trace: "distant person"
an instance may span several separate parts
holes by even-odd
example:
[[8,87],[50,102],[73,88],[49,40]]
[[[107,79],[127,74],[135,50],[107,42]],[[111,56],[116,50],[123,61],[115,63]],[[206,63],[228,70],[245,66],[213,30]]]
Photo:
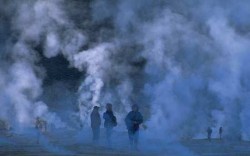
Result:
[[221,126],[219,129],[219,136],[221,140],[222,138],[223,128]]
[[11,132],[11,128],[9,124],[6,120],[0,119],[0,132],[4,134],[5,136],[10,137],[12,136]]
[[116,125],[117,127],[117,121],[115,116],[114,115],[112,107],[112,104],[108,103],[106,106],[106,111],[103,115],[104,122],[104,126],[106,130],[106,138],[109,145],[111,145],[111,138],[113,131],[113,129]]
[[211,140],[212,130],[209,126],[207,129],[207,137],[210,142]]
[[7,122],[4,120],[0,119],[0,130],[2,131],[6,131],[10,130],[10,126],[9,126],[8,122]]
[[98,142],[100,137],[100,130],[101,120],[99,112],[99,108],[98,106],[94,106],[93,110],[91,114],[91,125],[93,136],[93,141]]
[[37,117],[36,120],[35,124],[35,128],[36,128],[38,132],[37,137],[37,143],[39,144],[40,137],[41,133],[45,133],[47,130],[47,122],[39,117]]
[[129,139],[131,148],[133,148],[138,149],[138,145],[139,133],[140,124],[144,123],[143,122],[143,117],[139,111],[139,107],[137,105],[133,105],[132,107],[132,111],[129,112],[125,119],[125,122],[127,127]]

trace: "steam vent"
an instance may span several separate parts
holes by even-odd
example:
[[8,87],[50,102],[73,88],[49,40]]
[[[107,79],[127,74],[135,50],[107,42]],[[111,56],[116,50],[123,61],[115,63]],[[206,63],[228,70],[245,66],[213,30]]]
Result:
[[0,0],[0,156],[250,156],[250,18],[250,0],[114,0]]

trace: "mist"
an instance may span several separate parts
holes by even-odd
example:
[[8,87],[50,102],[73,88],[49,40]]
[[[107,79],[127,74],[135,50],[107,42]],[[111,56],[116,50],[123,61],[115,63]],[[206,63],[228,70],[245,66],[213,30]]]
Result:
[[166,138],[165,141],[178,140],[189,138],[205,138],[207,126],[215,130],[222,126],[227,139],[250,139],[249,114],[250,110],[249,103],[250,88],[249,81],[250,71],[248,67],[250,56],[250,37],[249,33],[250,25],[248,18],[250,14],[249,1],[217,0],[206,1],[198,0],[185,1],[138,0],[117,1],[103,0],[76,0],[72,1],[60,0],[22,0],[14,1],[0,0],[0,7],[0,118],[9,122],[11,126],[17,129],[33,126],[35,117],[39,116],[44,117],[51,126],[59,128],[70,128],[89,127],[89,117],[93,107],[97,105],[104,111],[106,103],[112,103],[119,122],[118,129],[125,130],[124,117],[130,110],[131,104],[138,104],[148,127],[145,138],[150,137]]

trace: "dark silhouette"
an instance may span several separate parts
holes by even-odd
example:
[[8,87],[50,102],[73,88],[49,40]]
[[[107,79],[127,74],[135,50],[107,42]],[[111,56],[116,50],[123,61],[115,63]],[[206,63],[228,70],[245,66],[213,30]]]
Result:
[[139,136],[139,131],[140,123],[141,125],[143,121],[143,117],[139,111],[139,107],[137,105],[133,105],[132,107],[132,111],[129,112],[125,119],[125,122],[127,127],[129,139],[131,148],[133,148],[137,149]]
[[99,141],[100,135],[100,130],[101,120],[99,112],[99,108],[98,106],[94,106],[93,110],[91,114],[91,125],[93,136],[93,141]]
[[219,136],[221,140],[222,138],[223,128],[221,126],[219,129]]
[[209,126],[207,129],[207,137],[210,142],[211,140],[212,130]]
[[106,129],[106,138],[109,145],[111,144],[111,138],[113,131],[113,127],[117,126],[117,123],[116,118],[113,113],[112,104],[108,103],[106,106],[106,111],[103,115],[104,122],[104,126]]
[[47,130],[47,122],[39,117],[37,117],[36,120],[35,124],[35,128],[36,128],[38,132],[37,135],[37,143],[39,144],[40,137],[41,133],[45,133]]
[[8,122],[7,122],[4,120],[0,119],[0,130],[3,131],[3,130],[6,131],[10,130],[10,126],[9,126]]

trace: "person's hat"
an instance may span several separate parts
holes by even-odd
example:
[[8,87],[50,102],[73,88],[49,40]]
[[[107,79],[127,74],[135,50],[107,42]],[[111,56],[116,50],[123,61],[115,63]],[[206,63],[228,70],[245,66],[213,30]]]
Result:
[[107,107],[112,107],[112,104],[111,103],[107,103],[106,106]]
[[133,108],[139,109],[139,106],[137,104],[133,104],[132,107]]
[[100,104],[99,103],[95,103],[94,106],[94,108],[100,108]]

